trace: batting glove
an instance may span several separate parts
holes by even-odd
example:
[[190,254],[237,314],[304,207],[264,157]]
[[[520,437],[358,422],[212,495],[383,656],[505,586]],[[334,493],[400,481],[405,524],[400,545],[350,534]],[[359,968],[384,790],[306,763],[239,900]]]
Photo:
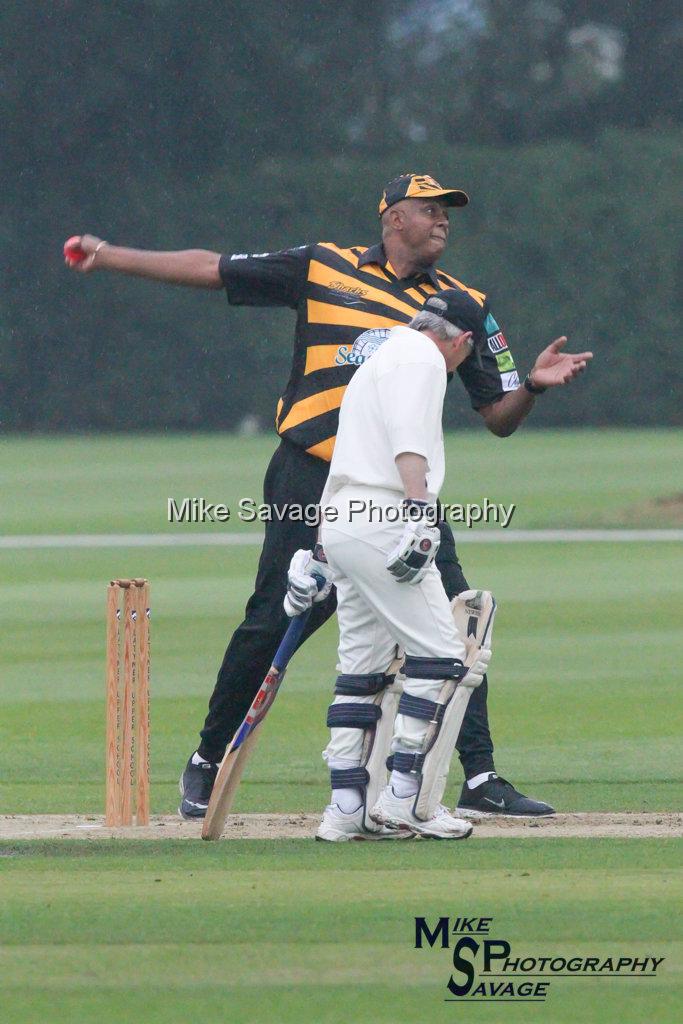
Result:
[[386,567],[398,582],[418,583],[425,577],[435,558],[440,544],[440,533],[436,525],[436,510],[433,504],[413,499],[406,499],[403,506],[404,516],[408,519],[400,541],[387,557]]
[[316,544],[314,551],[302,549],[296,551],[292,558],[288,572],[288,584],[284,602],[285,613],[290,617],[295,617],[310,609],[313,604],[325,600],[332,589],[332,573],[326,559],[321,545]]
[[479,650],[476,660],[469,669],[459,684],[468,688],[473,689],[481,684],[486,673],[491,657],[491,649],[483,647]]

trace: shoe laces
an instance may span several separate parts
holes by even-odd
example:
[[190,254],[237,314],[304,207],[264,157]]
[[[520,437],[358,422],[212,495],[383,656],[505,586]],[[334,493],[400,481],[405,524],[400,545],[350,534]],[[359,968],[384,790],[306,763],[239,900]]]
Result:
[[496,775],[496,778],[490,779],[486,785],[495,787],[496,791],[499,792],[502,798],[507,793],[508,795],[513,794],[518,795],[512,784],[504,778]]
[[450,810],[446,806],[442,804],[438,804],[434,814],[434,818],[442,818],[446,816],[452,817]]

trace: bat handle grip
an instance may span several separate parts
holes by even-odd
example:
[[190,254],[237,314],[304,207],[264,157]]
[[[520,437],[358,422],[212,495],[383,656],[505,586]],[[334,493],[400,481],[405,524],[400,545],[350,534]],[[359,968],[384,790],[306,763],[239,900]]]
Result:
[[278,671],[282,671],[286,666],[294,653],[300,641],[310,614],[310,608],[300,615],[293,618],[290,623],[273,659],[273,665]]
[[327,582],[326,578],[318,572],[314,571],[311,573],[317,585],[318,591],[321,591]]
[[[292,619],[273,659],[273,665],[278,671],[282,671],[287,665],[299,643],[312,609],[308,609]],[[312,574],[316,582],[319,592],[324,587],[327,581],[321,574],[314,572]]]

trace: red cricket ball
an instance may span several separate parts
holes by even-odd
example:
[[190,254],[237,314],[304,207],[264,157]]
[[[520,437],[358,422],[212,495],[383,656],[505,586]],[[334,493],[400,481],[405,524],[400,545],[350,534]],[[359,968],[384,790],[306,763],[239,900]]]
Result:
[[80,236],[73,236],[64,243],[64,254],[65,258],[70,265],[79,263],[86,259],[87,255],[82,249],[80,245]]

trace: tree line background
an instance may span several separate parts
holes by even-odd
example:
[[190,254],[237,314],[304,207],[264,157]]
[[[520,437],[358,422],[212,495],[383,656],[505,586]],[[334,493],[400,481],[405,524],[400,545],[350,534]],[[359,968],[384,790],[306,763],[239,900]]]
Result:
[[[233,428],[249,413],[271,424],[276,398],[288,378],[294,317],[290,311],[230,309],[222,292],[197,292],[100,273],[83,278],[65,269],[60,250],[67,235],[89,231],[119,244],[168,249],[199,247],[225,252],[265,251],[316,240],[368,245],[378,239],[377,202],[385,181],[406,170],[426,172],[470,192],[470,206],[454,213],[444,268],[486,292],[523,373],[539,349],[563,332],[576,350],[591,346],[597,358],[577,386],[536,405],[534,424],[679,424],[681,369],[678,339],[683,278],[680,238],[683,139],[680,84],[683,14],[674,0],[349,0],[342,4],[312,0],[153,0],[92,4],[79,0],[24,4],[13,0],[0,11],[3,46],[3,285],[0,343],[0,427],[4,430]],[[447,414],[450,426],[474,422],[463,390],[454,384]]]

